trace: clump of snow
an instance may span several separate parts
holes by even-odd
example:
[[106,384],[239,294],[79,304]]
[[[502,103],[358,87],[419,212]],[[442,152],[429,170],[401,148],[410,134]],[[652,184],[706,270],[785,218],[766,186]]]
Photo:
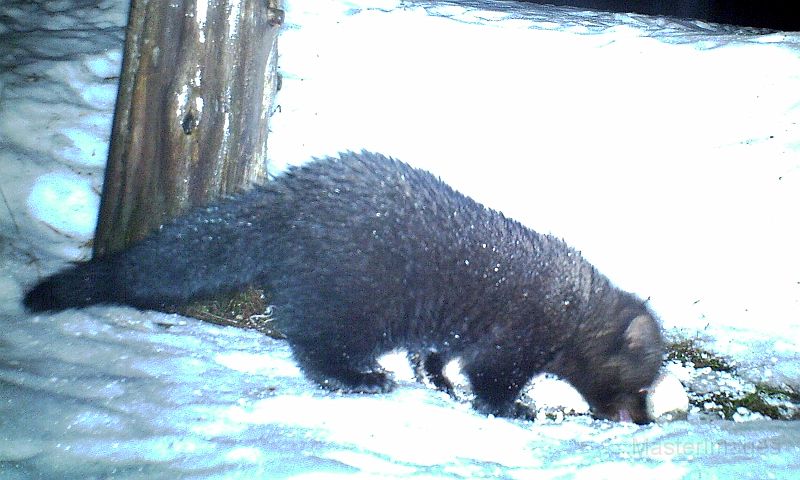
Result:
[[523,394],[523,403],[532,405],[537,420],[542,421],[548,419],[558,422],[563,421],[565,415],[584,415],[589,413],[589,406],[578,392],[568,383],[552,375],[539,375],[533,379]]
[[672,374],[668,369],[664,369],[651,387],[646,398],[648,410],[651,418],[662,420],[670,421],[678,419],[685,419],[689,410],[689,397],[683,385],[676,375]]

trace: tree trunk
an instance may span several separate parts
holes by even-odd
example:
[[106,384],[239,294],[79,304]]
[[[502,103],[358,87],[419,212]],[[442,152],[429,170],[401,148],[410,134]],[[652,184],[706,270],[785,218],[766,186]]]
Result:
[[284,16],[276,0],[190,0],[179,2],[168,0],[133,0],[129,16],[121,78],[94,246],[94,257],[111,253],[141,239],[158,226],[193,206],[266,180],[266,144],[271,107],[277,84],[277,33]]

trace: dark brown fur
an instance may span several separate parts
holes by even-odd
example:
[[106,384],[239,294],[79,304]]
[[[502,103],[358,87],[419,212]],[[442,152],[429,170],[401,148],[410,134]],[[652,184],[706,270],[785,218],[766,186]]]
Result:
[[535,232],[451,189],[433,175],[379,155],[366,152],[319,160],[292,170],[269,184],[214,206],[197,210],[164,227],[159,232],[126,251],[72,267],[42,282],[25,296],[25,304],[33,311],[56,310],[99,303],[115,303],[157,309],[250,284],[266,285],[274,295],[275,314],[304,372],[323,387],[353,392],[383,392],[393,388],[393,380],[375,363],[378,356],[396,348],[425,353],[425,365],[441,388],[449,388],[440,368],[450,359],[459,357],[476,396],[475,407],[489,414],[514,415],[514,403],[523,386],[538,372],[552,372],[572,383],[586,398],[596,416],[647,422],[643,393],[655,379],[662,358],[662,341],[658,323],[642,301],[618,289],[561,240]]

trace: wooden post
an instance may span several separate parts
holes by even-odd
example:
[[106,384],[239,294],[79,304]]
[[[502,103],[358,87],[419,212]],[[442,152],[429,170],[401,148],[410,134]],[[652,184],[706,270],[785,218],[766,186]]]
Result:
[[188,208],[266,180],[266,145],[269,117],[277,82],[277,33],[284,16],[277,0],[133,0],[129,16],[121,78],[94,246],[94,257],[112,253],[144,237],[151,231]]

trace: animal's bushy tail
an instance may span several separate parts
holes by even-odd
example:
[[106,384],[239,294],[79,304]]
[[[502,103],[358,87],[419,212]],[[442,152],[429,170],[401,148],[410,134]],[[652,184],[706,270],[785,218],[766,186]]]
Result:
[[113,302],[109,288],[111,284],[108,263],[94,261],[76,265],[43,280],[25,295],[23,303],[31,311],[35,312],[63,310],[70,308],[77,308],[99,303],[106,303]]
[[258,189],[211,207],[197,209],[169,224],[163,226],[158,232],[126,250],[98,259],[76,264],[42,281],[28,292],[24,299],[25,306],[33,312],[55,311],[103,303],[130,305],[138,308],[155,309],[182,305],[194,299],[236,290],[250,284],[263,285],[270,267],[274,234],[282,222],[276,220],[276,213],[281,211],[270,192]]

